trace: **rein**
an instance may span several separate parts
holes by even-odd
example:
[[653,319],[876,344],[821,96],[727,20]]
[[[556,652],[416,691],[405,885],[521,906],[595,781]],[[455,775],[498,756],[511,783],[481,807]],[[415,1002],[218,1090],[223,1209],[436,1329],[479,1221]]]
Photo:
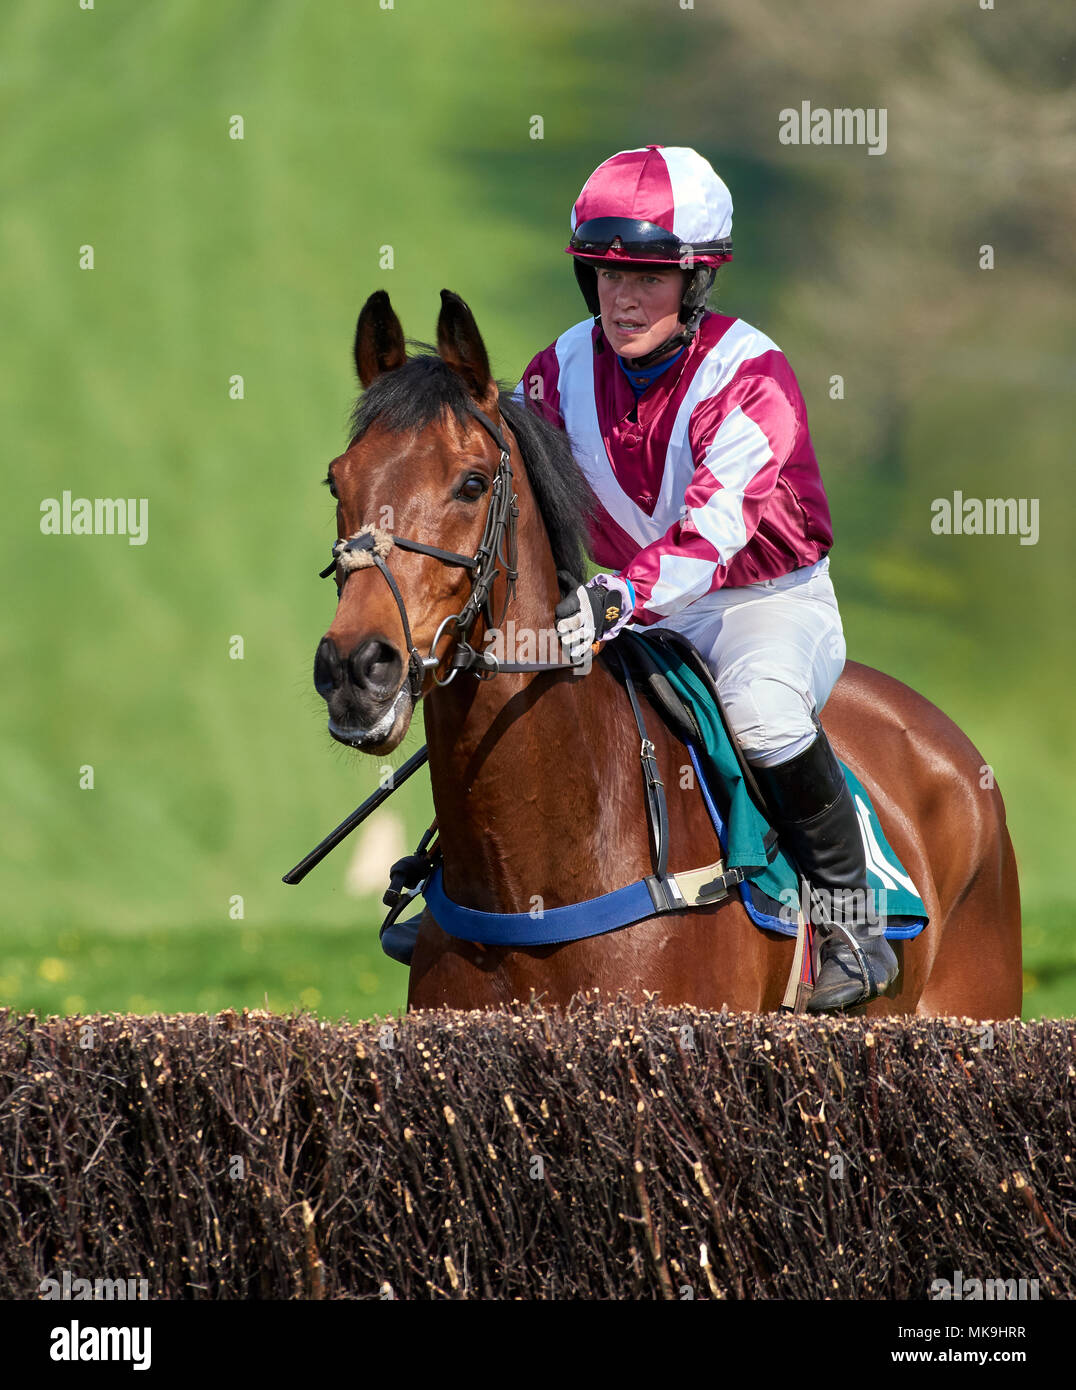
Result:
[[[572,668],[568,662],[526,663],[500,661],[490,652],[476,650],[466,639],[481,612],[489,629],[498,627],[504,620],[518,580],[517,541],[518,500],[514,492],[509,448],[500,427],[474,406],[467,408],[491,437],[501,453],[481,541],[473,557],[398,536],[369,524],[350,537],[334,542],[332,563],[319,573],[322,578],[376,565],[388,583],[399,611],[408,652],[408,685],[414,703],[420,699],[426,672],[431,670],[438,686],[449,685],[459,670],[472,670],[478,679],[488,679],[501,672],[518,673]],[[387,557],[393,547],[428,555],[443,563],[472,571],[471,591],[460,613],[447,616],[439,625],[426,658],[421,655],[414,643],[403,598],[388,566]],[[435,653],[444,633],[449,626],[455,631],[456,648],[447,677],[442,680],[435,674],[443,659]],[[503,570],[507,580],[505,598],[499,619],[493,623],[491,603],[493,585]],[[338,590],[347,581],[338,580]]]

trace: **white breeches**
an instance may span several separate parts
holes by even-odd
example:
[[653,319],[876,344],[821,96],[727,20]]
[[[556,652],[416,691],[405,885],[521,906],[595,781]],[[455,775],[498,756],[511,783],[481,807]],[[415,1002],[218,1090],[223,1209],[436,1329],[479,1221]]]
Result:
[[816,737],[811,710],[821,711],[844,667],[847,652],[827,556],[813,564],[776,579],[734,589],[717,590],[700,598],[678,614],[648,626],[678,630],[693,642],[714,674],[725,711],[748,761],[768,767],[788,761],[806,748]]

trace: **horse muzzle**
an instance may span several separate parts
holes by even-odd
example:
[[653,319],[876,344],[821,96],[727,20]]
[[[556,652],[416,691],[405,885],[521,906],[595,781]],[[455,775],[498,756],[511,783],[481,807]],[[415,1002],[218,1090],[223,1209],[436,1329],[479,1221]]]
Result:
[[347,657],[342,657],[331,636],[325,636],[319,645],[314,663],[314,682],[319,694],[326,700],[329,714],[328,729],[333,738],[346,745],[370,754],[384,754],[396,748],[407,733],[414,710],[414,702],[407,676],[407,669],[395,646],[383,638],[371,638],[359,643]]

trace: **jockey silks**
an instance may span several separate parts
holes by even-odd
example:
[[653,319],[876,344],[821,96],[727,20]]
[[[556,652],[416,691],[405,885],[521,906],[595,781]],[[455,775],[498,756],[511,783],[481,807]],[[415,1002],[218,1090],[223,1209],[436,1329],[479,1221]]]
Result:
[[635,621],[645,625],[673,615],[712,590],[756,584],[813,564],[829,551],[833,540],[828,504],[810,438],[803,396],[787,359],[767,336],[743,321],[707,311],[693,340],[638,398],[598,325],[588,318],[569,329],[530,362],[514,395],[568,431],[575,454],[600,504],[591,532],[592,556],[599,565],[622,572],[636,591]]

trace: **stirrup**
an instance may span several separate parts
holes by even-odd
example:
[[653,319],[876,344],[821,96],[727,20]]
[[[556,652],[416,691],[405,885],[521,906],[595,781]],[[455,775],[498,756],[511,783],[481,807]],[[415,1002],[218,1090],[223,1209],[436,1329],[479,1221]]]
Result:
[[826,947],[837,941],[847,945],[851,953],[852,962],[839,962],[839,968],[847,975],[847,980],[832,984],[829,988],[850,986],[857,982],[854,975],[858,975],[859,992],[851,998],[830,1004],[819,1004],[818,982],[829,962],[820,958],[814,989],[807,1005],[808,1011],[818,1013],[844,1010],[867,1003],[885,994],[899,974],[899,963],[892,948],[883,936],[881,940],[897,970],[891,976],[881,961],[875,962],[877,969],[872,968],[863,945],[855,936],[851,928],[835,923],[830,923],[825,927],[820,950],[820,957],[825,954]]
[[413,921],[417,925],[418,918],[413,918],[394,931],[395,924],[403,912],[421,892],[440,857],[439,846],[433,842],[437,829],[436,819],[423,835],[415,852],[395,862],[390,869],[390,881],[382,900],[389,909],[379,929],[379,941],[385,953],[402,964],[409,965],[414,943],[406,929]]

